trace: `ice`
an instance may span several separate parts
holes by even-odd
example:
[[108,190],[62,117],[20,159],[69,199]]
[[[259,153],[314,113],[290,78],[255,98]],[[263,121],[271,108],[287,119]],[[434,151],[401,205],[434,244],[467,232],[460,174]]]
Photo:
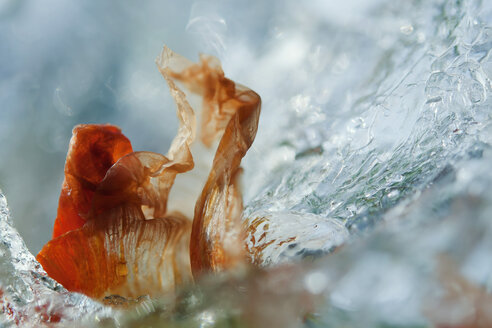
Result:
[[[490,183],[490,176],[483,171],[492,158],[489,150],[482,158],[457,165],[457,178],[444,184],[437,183],[429,188],[415,200],[407,203],[403,202],[384,215],[385,225],[369,237],[365,242],[327,258],[324,264],[325,272],[334,271],[333,267],[344,267],[349,268],[340,274],[340,280],[333,283],[336,287],[329,297],[331,310],[325,312],[325,322],[328,327],[335,320],[352,327],[387,325],[420,325],[452,323],[456,325],[466,322],[464,313],[460,318],[453,318],[448,314],[459,316],[459,311],[472,311],[472,319],[480,305],[490,309],[490,284],[492,276],[491,267],[485,259],[491,256],[490,238],[492,229],[489,218],[492,210],[490,195],[477,191]],[[476,293],[465,289],[448,299],[444,296],[448,292],[446,284],[459,284],[459,279],[465,279],[476,288]],[[469,301],[475,297],[484,297],[479,305],[473,304],[466,306],[460,303]],[[460,177],[471,173],[475,176],[466,184]],[[484,325],[491,325],[491,321],[485,321]],[[328,314],[336,313],[336,319]]]
[[[263,111],[256,141],[245,159],[243,182],[246,206],[243,217],[247,229],[247,246],[258,267],[238,276],[214,276],[182,290],[177,299],[145,300],[127,311],[111,309],[77,294],[71,294],[47,278],[12,227],[4,197],[2,200],[0,285],[2,289],[3,323],[12,325],[21,317],[26,325],[44,320],[42,308],[61,316],[62,324],[71,325],[82,316],[87,326],[112,327],[142,327],[156,324],[195,327],[226,326],[277,327],[492,327],[492,222],[491,168],[492,158],[492,2],[471,0],[391,1],[345,1],[343,6],[315,0],[307,4],[294,1],[258,1],[237,8],[221,0],[208,8],[198,1],[189,12],[188,30],[222,59],[226,73],[256,90],[263,98]],[[57,112],[70,113],[71,107],[63,86],[51,92]],[[136,86],[140,98],[148,95],[142,79],[156,92],[146,72],[122,82]]]
[[0,246],[0,306],[2,313],[0,324],[5,327],[17,325],[24,326],[42,326],[50,324],[72,322],[77,318],[87,317],[87,322],[95,321],[93,318],[109,316],[112,312],[111,308],[106,308],[83,295],[68,292],[60,285],[48,277],[40,265],[29,251],[18,233],[13,226],[5,196],[0,190],[0,238],[2,242]]
[[[259,217],[287,211],[316,214],[323,220],[338,220],[353,232],[362,232],[378,223],[388,209],[453,173],[452,165],[456,162],[480,155],[484,146],[480,140],[481,128],[489,124],[491,81],[484,68],[490,60],[484,57],[482,45],[488,42],[489,29],[487,17],[477,16],[486,4],[468,1],[462,3],[433,1],[425,4],[414,2],[393,4],[382,2],[370,8],[366,18],[373,34],[355,34],[352,26],[345,28],[343,41],[334,40],[334,46],[325,44],[324,55],[343,56],[348,63],[341,75],[333,71],[336,60],[330,66],[302,65],[308,76],[316,76],[312,82],[306,81],[301,93],[294,95],[286,106],[272,106],[270,115],[264,117],[255,147],[258,151],[248,157],[255,169],[248,175],[250,198],[244,217]],[[326,27],[320,24],[310,36],[313,49],[323,40],[322,33]],[[365,60],[347,59],[358,53],[355,49],[346,54],[347,44],[358,44]],[[384,34],[385,44],[377,44],[378,33]],[[315,97],[321,93],[326,95],[321,102]],[[282,115],[289,117],[279,122],[277,117]],[[296,13],[288,13],[292,19],[296,19]],[[279,161],[279,154],[284,154],[285,160]],[[266,155],[267,165],[261,165]]]
[[348,230],[341,222],[333,220],[327,220],[315,215],[288,212],[286,213],[278,212],[273,215],[262,217],[251,216],[245,221],[249,227],[247,231],[246,244],[252,260],[256,264],[260,266],[266,266],[274,264],[287,263],[291,262],[297,258],[316,257],[333,250],[342,245],[348,238]]

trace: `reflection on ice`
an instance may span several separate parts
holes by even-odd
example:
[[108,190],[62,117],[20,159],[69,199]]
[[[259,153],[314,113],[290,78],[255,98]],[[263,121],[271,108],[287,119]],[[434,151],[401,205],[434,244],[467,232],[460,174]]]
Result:
[[246,232],[246,246],[253,263],[260,266],[265,266],[292,262],[296,260],[308,258],[319,257],[334,250],[345,242],[348,237],[348,231],[340,221],[324,219],[316,215],[284,212],[280,212],[270,216],[262,217],[251,216],[245,220]]

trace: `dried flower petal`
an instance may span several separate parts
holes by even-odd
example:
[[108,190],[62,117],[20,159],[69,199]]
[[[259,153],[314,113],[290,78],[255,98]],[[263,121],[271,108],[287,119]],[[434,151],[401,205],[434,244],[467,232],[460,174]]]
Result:
[[53,232],[53,239],[69,231],[82,227],[86,220],[86,216],[89,211],[93,195],[97,185],[101,182],[109,168],[121,157],[132,152],[130,141],[123,135],[118,127],[110,125],[78,125],[73,130],[73,136],[70,143],[65,166],[65,176],[59,201],[58,211]]
[[[132,152],[130,143],[115,126],[83,125],[75,128],[67,158],[65,181],[53,240],[47,243],[37,257],[49,275],[64,285],[67,289],[84,293],[96,298],[113,294],[128,297],[137,297],[144,294],[156,296],[164,292],[172,292],[178,285],[192,280],[191,267],[195,276],[204,271],[217,271],[233,267],[245,261],[240,220],[242,201],[237,182],[240,162],[253,141],[257,128],[260,109],[260,98],[256,93],[227,79],[214,58],[202,56],[200,64],[194,64],[165,47],[157,62],[159,69],[166,80],[177,105],[180,127],[167,156],[150,152]],[[177,199],[169,194],[177,176],[194,168],[191,145],[195,137],[195,115],[184,94],[176,85],[176,81],[183,82],[190,90],[203,96],[204,120],[201,132],[202,141],[211,150],[214,139],[222,134],[213,163],[204,165],[191,176],[199,179],[191,189],[201,188],[205,180],[200,176],[209,171],[208,179],[196,205],[192,234],[190,221],[181,212],[190,214],[199,192],[192,191],[188,197],[184,197],[170,210],[167,205],[169,199]],[[203,146],[194,146],[199,154],[204,154]],[[190,235],[194,238],[189,249]]]
[[[202,192],[196,204],[190,247],[190,251],[192,270],[195,277],[199,276],[202,272],[217,271],[233,268],[246,262],[243,243],[244,239],[240,221],[242,210],[242,197],[237,182],[240,171],[240,163],[255,138],[257,129],[261,105],[261,100],[258,94],[244,86],[238,85],[225,77],[216,58],[201,55],[200,64],[190,64],[184,63],[183,71],[177,72],[160,68],[161,72],[178,81],[182,82],[193,92],[203,96],[203,106],[201,134],[201,140],[209,148],[215,139],[222,134],[208,179]],[[166,55],[166,48],[161,57]]]
[[[96,178],[91,177],[89,188],[90,195],[84,199],[83,213],[76,212],[80,219],[44,246],[37,258],[49,275],[61,283],[69,290],[82,292],[93,297],[100,297],[116,292],[123,296],[133,297],[145,294],[153,295],[172,290],[181,283],[191,280],[188,248],[191,222],[180,214],[167,212],[167,197],[177,174],[191,170],[194,165],[189,147],[195,136],[195,116],[183,93],[169,81],[172,92],[178,106],[179,129],[167,156],[150,152],[131,152],[131,149],[111,162],[107,160],[108,156],[98,149],[112,149],[105,138],[97,137],[101,130],[116,131],[126,140],[118,128],[110,126],[82,125],[75,128],[67,158],[67,169],[66,179],[71,182],[70,186],[86,186],[87,177],[72,173],[71,167],[84,167],[85,162],[91,162],[86,166],[98,168]],[[60,205],[72,209],[78,198],[64,197]],[[71,212],[61,210],[58,221],[72,223]],[[61,191],[70,196],[73,189],[67,188]]]
[[190,224],[189,220],[181,216],[169,216],[165,219],[145,220],[136,220],[128,215],[116,218],[112,218],[104,222],[94,221],[49,242],[40,253],[37,258],[49,275],[55,279],[70,291],[81,292],[89,296],[98,298],[108,295],[115,294],[133,298],[143,295],[157,296],[167,292],[174,292],[175,287],[191,280],[188,255]]

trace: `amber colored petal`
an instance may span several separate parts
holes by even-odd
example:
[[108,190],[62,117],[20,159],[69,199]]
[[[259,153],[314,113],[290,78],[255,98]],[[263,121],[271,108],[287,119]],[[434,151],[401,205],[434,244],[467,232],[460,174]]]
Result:
[[[177,105],[177,114],[181,124],[167,156],[150,152],[132,152],[130,144],[117,128],[108,126],[82,126],[75,130],[67,158],[66,173],[54,236],[59,236],[45,245],[37,257],[47,273],[70,290],[82,292],[93,297],[115,294],[128,297],[135,297],[145,294],[153,296],[173,289],[180,284],[191,280],[191,270],[196,277],[203,271],[218,271],[233,267],[245,261],[241,223],[242,201],[237,182],[242,158],[253,142],[257,130],[261,98],[249,89],[238,85],[225,77],[217,61],[211,57],[202,57],[200,64],[194,64],[165,48],[157,62],[159,69],[166,80]],[[178,174],[194,169],[194,162],[190,148],[195,136],[195,115],[184,94],[174,82],[182,82],[194,92],[203,96],[203,117],[200,140],[209,147],[222,135],[204,188],[196,204],[192,229],[184,216],[178,213],[170,214],[167,204],[171,189]],[[191,208],[194,202],[185,197],[184,207]],[[194,189],[201,188],[200,183],[195,183]]]
[[253,141],[257,130],[261,101],[259,96],[251,90],[245,91],[238,87],[235,95],[242,103],[230,120],[223,135],[214,159],[212,170],[201,195],[196,204],[190,247],[191,264],[194,277],[204,271],[219,271],[233,267],[244,262],[244,237],[241,229],[242,197],[237,181],[240,170],[240,163]]
[[[211,168],[214,152],[212,149],[207,149],[200,143],[194,142],[189,149],[192,154],[179,151],[182,138],[176,137],[167,156],[173,155],[175,158],[180,156],[187,155],[193,156],[194,165],[192,170],[186,174],[176,175],[173,187],[168,196],[168,210],[182,213],[191,219],[194,214],[194,205],[201,192]],[[165,46],[163,51],[156,60],[157,67],[169,85],[171,93],[179,109],[181,107],[183,108],[182,113],[187,114],[188,118],[184,117],[181,121],[190,122],[188,125],[194,129],[189,134],[195,135],[196,125],[195,121],[200,118],[202,112],[198,111],[192,115],[193,111],[187,100],[185,93],[177,86],[177,80],[172,77],[175,71],[181,71],[193,66],[194,64],[186,58],[175,53]],[[186,125],[182,125],[177,133],[184,136]]]
[[100,298],[107,295],[116,294],[125,297],[133,298],[143,295],[157,296],[167,292],[173,292],[175,287],[191,280],[191,275],[188,252],[190,224],[188,219],[175,214],[164,219],[146,220],[135,220],[130,217],[109,219],[102,224],[98,221],[87,223],[83,228],[69,232],[47,243],[37,258],[48,274],[70,291],[81,292],[91,297]]
[[[95,172],[100,174],[96,177],[91,176],[90,185],[91,193],[84,204],[87,215],[81,223],[91,219],[113,217],[117,214],[113,209],[125,203],[143,206],[145,210],[146,218],[162,218],[166,216],[168,195],[177,174],[191,170],[194,166],[193,158],[189,148],[195,137],[195,115],[183,92],[177,88],[172,80],[167,77],[166,72],[162,72],[168,83],[177,106],[177,115],[180,123],[178,131],[166,156],[151,152],[117,153],[127,156],[112,157],[108,161],[109,155],[101,151],[96,152],[92,149],[104,149],[99,132],[100,126],[87,125],[74,130],[73,144],[77,146],[71,147],[69,151],[67,166],[77,172],[84,168],[90,173]],[[74,203],[72,199],[67,200],[68,207]],[[88,174],[84,174],[84,183],[86,182]],[[111,127],[123,136],[117,128]],[[83,137],[85,142],[78,142]],[[83,152],[87,147],[90,151]],[[77,177],[77,182],[82,179]],[[80,163],[88,163],[86,166]],[[96,171],[94,167],[101,169]],[[80,224],[73,228],[79,228]],[[64,215],[70,214],[66,211]],[[162,60],[167,60],[163,56]]]
[[[242,198],[237,181],[240,170],[240,162],[253,142],[257,129],[261,105],[261,100],[258,94],[247,88],[236,84],[225,77],[217,58],[202,56],[199,64],[192,64],[187,61],[181,62],[181,70],[177,70],[174,65],[169,68],[164,65],[160,70],[166,73],[167,79],[171,78],[182,83],[191,91],[203,96],[203,107],[201,131],[201,141],[210,147],[215,139],[223,133],[213,161],[212,168],[202,192],[196,204],[190,246],[190,252],[192,271],[195,277],[206,271],[219,271],[233,267],[245,261],[243,242],[244,238],[241,228],[240,218],[242,211]],[[169,49],[165,48],[161,56],[168,56]]]
[[[60,208],[74,209],[80,197],[70,197],[74,191],[91,191],[85,199],[83,214],[76,210],[60,212],[58,222],[72,224],[69,229],[64,229],[66,233],[50,241],[37,256],[48,274],[70,290],[83,292],[95,298],[112,292],[124,296],[159,293],[190,279],[189,246],[190,221],[177,212],[170,216],[167,210],[168,195],[177,174],[191,170],[194,164],[190,148],[195,136],[195,115],[185,96],[171,80],[167,79],[177,106],[177,113],[180,124],[178,133],[173,142],[167,156],[151,152],[122,152],[114,147],[114,153],[122,156],[110,156],[102,150],[110,150],[111,140],[100,136],[101,133],[118,133],[127,140],[116,127],[87,125],[75,129],[67,159],[66,188],[60,202]],[[79,218],[77,225],[69,215]],[[162,255],[173,260],[162,260]],[[189,273],[177,275],[177,271]],[[178,250],[173,244],[181,245]],[[145,268],[141,265],[145,260]]]
[[[177,115],[180,123],[178,131],[166,156],[150,152],[136,152],[126,155],[108,170],[105,177],[98,186],[94,196],[90,215],[91,219],[113,217],[118,213],[113,210],[123,204],[131,204],[142,207],[142,211],[146,219],[161,218],[166,217],[168,196],[177,174],[186,172],[194,168],[194,163],[190,148],[195,136],[195,115],[184,94],[167,75],[166,71],[161,71],[170,88],[171,94],[175,100],[177,107]],[[164,56],[160,59],[164,62],[172,60],[172,53],[170,52],[168,57]]]
[[250,92],[249,88],[238,89],[233,81],[225,77],[224,73],[217,58],[205,55],[200,55],[200,64],[194,64],[188,61],[180,65],[184,69],[178,70],[176,65],[169,65],[171,70],[165,70],[170,77],[183,83],[190,91],[203,97],[201,118],[200,139],[207,147],[211,147],[213,142],[221,135],[229,122],[231,117],[244,102],[248,102],[252,99],[240,99],[242,96],[242,92]]
[[118,127],[110,125],[78,125],[73,130],[73,134],[70,144],[65,166],[65,176],[59,200],[59,205],[53,233],[54,238],[64,233],[81,227],[87,221],[85,216],[89,211],[93,195],[97,186],[103,179],[107,171],[118,159],[132,151],[131,143],[121,132]]

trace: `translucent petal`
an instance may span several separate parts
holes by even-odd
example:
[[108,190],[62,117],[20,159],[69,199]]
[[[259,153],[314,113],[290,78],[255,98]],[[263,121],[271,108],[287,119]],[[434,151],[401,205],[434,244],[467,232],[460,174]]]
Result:
[[74,129],[67,156],[65,167],[65,176],[59,201],[58,211],[53,232],[53,238],[61,235],[66,232],[79,228],[85,223],[86,219],[85,215],[89,212],[90,206],[95,189],[104,177],[107,171],[118,159],[132,151],[130,141],[123,135],[118,127],[110,125],[78,125]]
[[243,242],[244,238],[240,221],[243,206],[241,193],[237,183],[241,161],[254,140],[257,130],[261,104],[260,96],[246,87],[237,84],[225,77],[216,57],[201,56],[199,64],[191,64],[186,61],[181,61],[182,70],[178,72],[166,68],[164,58],[177,58],[169,54],[169,49],[165,48],[158,62],[159,69],[168,80],[171,78],[184,84],[190,91],[203,97],[200,137],[205,146],[211,147],[216,138],[221,137],[208,178],[195,207],[190,249],[192,270],[195,277],[203,272],[224,270],[245,263],[245,259]]

